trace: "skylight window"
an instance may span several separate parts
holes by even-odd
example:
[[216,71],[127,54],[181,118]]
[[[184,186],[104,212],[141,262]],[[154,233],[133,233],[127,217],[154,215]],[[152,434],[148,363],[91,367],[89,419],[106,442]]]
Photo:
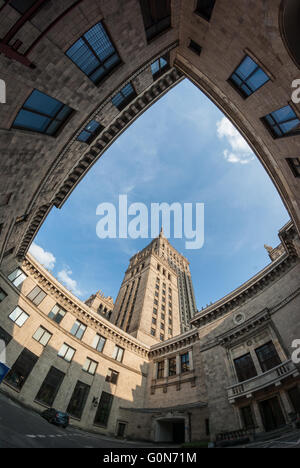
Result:
[[244,98],[248,97],[260,88],[270,80],[269,76],[248,56],[246,56],[238,67],[231,76],[229,80],[232,85],[241,93]]
[[167,59],[163,57],[162,57],[157,60],[151,65],[151,69],[153,77],[154,80],[158,78],[167,71],[170,67]]
[[206,21],[210,21],[212,15],[216,0],[197,0],[197,2],[196,13],[203,17]]
[[136,93],[131,83],[128,83],[112,100],[112,102],[119,111],[123,110],[136,96]]
[[106,31],[102,23],[99,23],[94,26],[70,47],[66,53],[69,58],[97,85],[108,75],[111,70],[121,63],[120,58]]
[[140,3],[143,17],[146,35],[148,42],[159,34],[165,31],[171,27],[171,7],[170,0],[140,0]]
[[35,89],[24,104],[22,108],[19,112],[13,124],[13,128],[37,132],[53,136],[57,136],[58,132],[63,126],[74,111],[71,108],[57,100]]
[[299,119],[290,105],[288,105],[278,110],[273,112],[262,118],[263,123],[264,123],[274,138],[280,138],[286,136],[290,136],[300,134],[300,121]]
[[85,143],[90,144],[103,129],[103,127],[101,124],[94,120],[92,120],[79,135],[77,138],[77,140]]

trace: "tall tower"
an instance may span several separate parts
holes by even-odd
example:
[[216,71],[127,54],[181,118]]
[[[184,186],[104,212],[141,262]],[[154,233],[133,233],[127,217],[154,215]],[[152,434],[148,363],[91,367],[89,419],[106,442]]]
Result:
[[190,278],[189,265],[188,261],[173,248],[161,231],[160,236],[131,258],[129,266],[125,274],[111,317],[111,322],[147,344],[151,345],[171,338],[189,329],[188,321],[194,314],[196,310],[192,283]]

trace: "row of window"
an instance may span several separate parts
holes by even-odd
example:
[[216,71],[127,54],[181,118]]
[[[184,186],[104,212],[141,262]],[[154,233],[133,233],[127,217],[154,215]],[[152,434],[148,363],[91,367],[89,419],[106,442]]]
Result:
[[[16,390],[21,391],[25,383],[32,371],[38,360],[37,356],[25,348],[20,355],[5,378],[5,382],[15,388]],[[52,406],[66,375],[60,370],[54,367],[51,367],[40,388],[34,400],[50,407]],[[76,418],[80,419],[84,410],[88,395],[91,387],[78,380],[67,408],[67,413]],[[94,424],[103,426],[107,425],[113,400],[113,396],[105,392],[102,392],[100,400],[95,417]],[[105,380],[116,385],[119,374],[110,368]],[[86,363],[84,364],[83,369],[93,375],[96,373],[95,363],[91,360],[87,359]],[[6,343],[8,334],[0,330],[0,339],[4,335]]]
[[[274,368],[281,364],[281,360],[272,341],[271,341],[254,350],[258,359],[262,372],[265,372]],[[234,363],[238,380],[240,382],[245,381],[257,376],[257,370],[254,363],[251,353],[248,353],[234,360]]]
[[[190,371],[190,369],[189,352],[185,353],[180,355],[180,373],[182,374]],[[171,357],[173,358],[168,359],[167,364],[168,365],[167,374],[169,377],[177,375],[177,358],[175,357]],[[159,361],[157,364],[157,379],[161,379],[165,377],[165,361]]]
[[[107,33],[102,22],[99,22],[90,29],[81,37],[67,50],[66,54],[80,69],[86,75],[97,85],[118,65],[121,63],[121,59]],[[13,124],[13,128],[32,131],[52,136],[56,136],[66,123],[74,112],[72,108],[36,89],[35,89],[24,103]],[[128,83],[123,89],[112,98],[112,103],[116,106],[119,111],[123,110],[137,95],[132,83]],[[98,121],[91,120],[78,137],[78,141],[90,144],[104,128]],[[168,62],[166,58],[162,57],[155,61],[151,67],[153,78],[156,79],[168,69]]]
[[[18,306],[17,306],[9,316],[9,317],[17,326],[22,327],[30,316]],[[46,296],[46,294],[39,286],[35,286],[33,290],[27,296],[36,306],[40,305]],[[56,304],[49,313],[48,317],[56,323],[60,324],[67,313],[62,307]],[[20,288],[22,284],[27,277],[25,273],[19,268],[7,277],[16,287]],[[87,328],[86,325],[78,320],[76,320],[69,333],[81,341]],[[92,347],[103,353],[104,346],[106,342],[105,338],[97,334],[94,339]],[[124,353],[124,349],[117,346],[116,347],[113,358],[122,363]],[[47,340],[46,346],[52,335],[45,331],[41,338],[44,343]],[[0,288],[0,303],[8,295]],[[75,354],[70,351],[67,356],[73,355]],[[38,329],[37,334],[38,338],[40,332]]]

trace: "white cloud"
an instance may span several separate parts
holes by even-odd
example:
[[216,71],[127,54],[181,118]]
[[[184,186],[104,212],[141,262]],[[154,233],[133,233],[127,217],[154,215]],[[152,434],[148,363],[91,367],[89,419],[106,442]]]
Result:
[[225,159],[230,163],[249,164],[254,158],[253,152],[246,141],[226,117],[224,117],[219,121],[217,123],[217,132],[219,139],[225,138],[230,146],[231,150],[226,149],[223,153]]
[[58,273],[58,278],[67,288],[68,289],[76,295],[80,296],[83,294],[82,293],[78,287],[77,281],[71,278],[72,272],[68,267],[67,267]]
[[29,251],[35,258],[39,263],[40,263],[46,268],[52,271],[54,267],[56,262],[56,259],[52,253],[46,251],[41,247],[34,243],[30,247]]

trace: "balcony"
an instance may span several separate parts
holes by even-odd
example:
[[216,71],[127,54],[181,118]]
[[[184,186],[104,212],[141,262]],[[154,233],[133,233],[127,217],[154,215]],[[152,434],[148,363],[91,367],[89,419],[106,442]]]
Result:
[[246,381],[239,383],[227,388],[229,401],[230,403],[234,403],[236,399],[243,397],[251,398],[254,392],[270,386],[272,385],[279,386],[281,385],[281,381],[290,376],[297,377],[299,373],[294,364],[291,360],[289,360],[266,372]]

